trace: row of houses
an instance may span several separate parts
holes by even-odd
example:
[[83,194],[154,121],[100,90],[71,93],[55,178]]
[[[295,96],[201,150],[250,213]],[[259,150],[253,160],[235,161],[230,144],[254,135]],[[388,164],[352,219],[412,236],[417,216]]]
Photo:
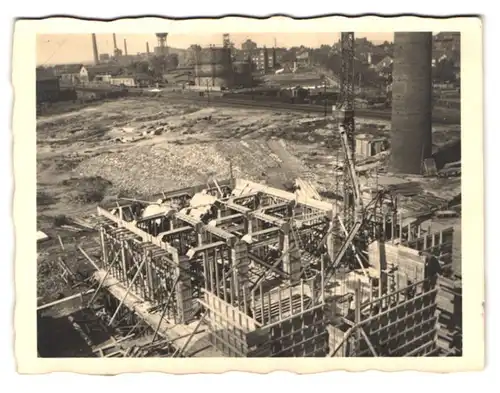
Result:
[[68,65],[59,65],[54,67],[52,71],[54,76],[59,78],[61,85],[69,86],[93,83],[108,83],[114,85],[122,85],[130,87],[143,86],[148,86],[153,83],[153,79],[150,75],[143,73],[127,73],[125,69],[118,65],[106,65],[87,66],[83,64],[70,64]]

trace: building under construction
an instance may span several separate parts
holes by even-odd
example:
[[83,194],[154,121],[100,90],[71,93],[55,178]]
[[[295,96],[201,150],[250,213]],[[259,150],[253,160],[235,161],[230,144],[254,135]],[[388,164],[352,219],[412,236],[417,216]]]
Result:
[[121,320],[126,320],[130,330],[140,322],[150,329],[144,345],[171,348],[167,356],[294,357],[360,356],[432,356],[456,354],[461,350],[453,343],[460,331],[457,319],[460,294],[453,289],[455,282],[449,277],[453,236],[453,228],[434,232],[409,219],[396,207],[397,192],[381,188],[369,202],[366,198],[366,215],[348,231],[343,220],[332,204],[310,198],[303,193],[292,193],[242,179],[232,179],[165,194],[157,205],[134,202],[96,209],[101,248],[92,262],[98,268],[93,277],[99,286],[87,305],[100,294],[109,312],[106,326],[114,326]]
[[[208,183],[164,194],[148,202],[135,200],[98,207],[95,226],[99,234],[99,249],[92,252],[79,249],[96,268],[92,276],[97,288],[89,300],[81,300],[87,308],[99,297],[109,314],[105,326],[125,329],[121,343],[134,336],[134,347],[113,352],[114,356],[235,357],[359,357],[448,356],[461,354],[461,291],[452,269],[453,227],[437,230],[422,224],[427,214],[410,209],[418,200],[405,200],[405,190],[411,183],[386,186],[378,183],[362,188],[357,178],[354,156],[354,123],[351,55],[353,35],[345,32],[342,36],[344,58],[341,95],[336,127],[345,157],[341,184],[336,192],[344,200],[332,203],[321,200],[305,181],[297,181],[295,193],[243,179],[212,180]],[[145,335],[131,335],[138,325],[144,326]]]

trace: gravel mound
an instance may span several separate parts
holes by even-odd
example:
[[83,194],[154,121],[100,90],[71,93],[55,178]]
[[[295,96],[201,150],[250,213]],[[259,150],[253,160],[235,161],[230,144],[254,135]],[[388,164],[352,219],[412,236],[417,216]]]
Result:
[[267,173],[279,170],[281,164],[277,158],[272,156],[266,148],[265,142],[249,142],[229,141],[223,142],[187,145],[169,144],[137,147],[124,152],[108,153],[93,157],[83,162],[74,170],[77,175],[86,177],[99,176],[110,181],[116,191],[128,191],[142,195],[152,195],[164,191],[168,191],[205,183],[212,177],[219,179],[227,179],[230,175],[230,162],[232,162],[233,176],[242,177],[257,181],[265,179]]
[[172,143],[164,143],[160,145],[144,146],[134,148],[124,152],[114,153],[107,153],[93,157],[81,163],[75,170],[78,175],[87,177],[100,176],[110,181],[117,192],[129,192],[141,195],[150,195],[205,183],[213,177],[220,180],[229,178],[231,165],[234,177],[246,178],[255,181],[267,181],[277,185],[293,180],[303,172],[307,172],[307,168],[297,168],[292,172],[286,168],[282,160],[272,152],[265,140],[251,140],[249,141],[226,141],[209,143],[184,145]]

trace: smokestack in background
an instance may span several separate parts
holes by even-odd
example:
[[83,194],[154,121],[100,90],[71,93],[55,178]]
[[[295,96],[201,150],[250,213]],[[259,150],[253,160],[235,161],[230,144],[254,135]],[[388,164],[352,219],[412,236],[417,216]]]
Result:
[[128,55],[127,46],[127,42],[125,38],[124,41],[124,53],[126,57]]
[[97,45],[96,36],[93,32],[92,36],[93,54],[94,59],[94,63],[95,65],[99,64],[99,57]]
[[119,49],[117,47],[116,35],[117,34],[113,33],[113,38],[114,50],[115,50]]
[[149,42],[146,42],[146,52],[149,56],[150,53]]
[[421,174],[423,160],[432,156],[432,32],[396,32],[394,36],[394,48],[392,96],[391,145],[391,158],[390,165],[391,171],[398,173]]

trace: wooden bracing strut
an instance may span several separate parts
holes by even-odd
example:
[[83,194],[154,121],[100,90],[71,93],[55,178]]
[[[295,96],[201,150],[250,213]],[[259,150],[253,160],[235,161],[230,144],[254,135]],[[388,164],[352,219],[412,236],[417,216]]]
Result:
[[171,300],[177,288],[177,284],[178,284],[180,278],[180,274],[179,274],[174,283],[169,294],[162,310],[162,313],[158,324],[153,335],[151,342],[152,343],[154,342],[157,336],[162,322],[164,318]]
[[138,278],[142,268],[146,262],[146,258],[145,257],[138,269],[130,283],[127,289],[125,294],[115,312],[110,320],[107,326],[111,326],[126,298],[130,292],[130,291],[136,280]]

